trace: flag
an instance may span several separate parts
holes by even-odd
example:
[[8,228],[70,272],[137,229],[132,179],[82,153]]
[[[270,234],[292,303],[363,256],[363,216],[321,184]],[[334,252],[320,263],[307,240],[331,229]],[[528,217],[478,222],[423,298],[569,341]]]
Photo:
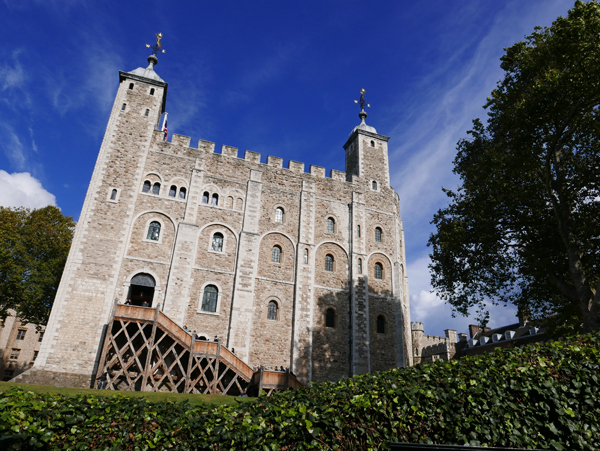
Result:
[[166,141],[167,139],[168,134],[167,125],[167,119],[165,118],[164,128],[163,129],[164,133],[164,137],[163,141]]

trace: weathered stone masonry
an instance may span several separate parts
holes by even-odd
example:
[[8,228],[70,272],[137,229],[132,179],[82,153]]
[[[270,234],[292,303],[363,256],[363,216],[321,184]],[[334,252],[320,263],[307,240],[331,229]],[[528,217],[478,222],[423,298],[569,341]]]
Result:
[[[168,143],[157,128],[166,103],[167,84],[152,70],[156,60],[150,60],[150,67],[120,74],[120,84],[43,343],[33,368],[19,377],[21,381],[89,387],[97,364],[99,350],[115,301],[122,302],[129,296],[138,303],[160,304],[170,318],[209,339],[216,335],[248,365],[289,366],[305,382],[339,378],[412,364],[411,337],[403,235],[398,196],[389,184],[387,139],[365,123],[366,114],[361,112],[362,123],[353,130],[346,142],[346,173],[333,170],[327,178],[323,167],[312,166],[305,172],[303,163],[290,161],[285,169],[281,158],[269,156],[266,164],[260,163],[260,155],[247,150],[241,159],[236,148],[225,146],[216,154],[214,143],[200,140],[197,147],[190,147],[190,138],[175,134]],[[203,298],[218,290],[213,307],[203,306]],[[276,306],[276,317],[268,317],[269,305]],[[159,225],[158,237],[151,236],[150,228]]]

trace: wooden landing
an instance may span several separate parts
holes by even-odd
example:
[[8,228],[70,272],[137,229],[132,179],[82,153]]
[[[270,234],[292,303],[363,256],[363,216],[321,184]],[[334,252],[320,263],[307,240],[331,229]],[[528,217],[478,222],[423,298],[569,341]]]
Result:
[[169,392],[208,394],[224,394],[236,396],[246,389],[250,395],[258,396],[264,391],[268,397],[273,391],[303,386],[290,372],[279,372],[260,370],[256,372],[224,346],[217,342],[197,341],[188,333],[160,311],[160,305],[155,308],[121,305],[116,305],[112,319],[109,323],[98,368],[97,379],[107,370],[108,374],[107,389],[118,390]]

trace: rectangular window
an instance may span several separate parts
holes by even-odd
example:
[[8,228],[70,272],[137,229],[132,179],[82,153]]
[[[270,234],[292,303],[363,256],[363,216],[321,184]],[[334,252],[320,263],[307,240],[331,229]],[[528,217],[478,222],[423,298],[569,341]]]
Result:
[[36,350],[36,352],[35,350],[32,357],[32,361],[35,361],[36,360],[39,353],[40,352]]
[[19,356],[20,352],[20,349],[17,349],[13,348],[10,355],[10,360],[17,360]]
[[16,340],[24,340],[27,330],[25,329],[19,329],[17,332]]
[[42,342],[44,334],[44,331],[40,331],[39,336],[38,342]]

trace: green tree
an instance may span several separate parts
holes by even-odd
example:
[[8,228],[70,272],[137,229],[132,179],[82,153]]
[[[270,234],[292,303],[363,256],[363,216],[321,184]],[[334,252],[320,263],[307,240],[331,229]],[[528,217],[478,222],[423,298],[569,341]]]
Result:
[[70,217],[65,217],[58,208],[50,206],[36,210],[0,208],[0,323],[10,314],[9,310],[14,310],[23,322],[45,325],[51,309],[67,258],[76,222]]
[[457,191],[445,190],[450,199],[449,206],[438,211],[432,222],[438,230],[430,237],[432,286],[439,296],[451,304],[456,312],[464,314],[473,306],[482,307],[486,302],[515,304],[523,312],[542,317],[551,312],[564,323],[588,331],[600,328],[600,117],[600,5],[595,1],[584,3],[578,0],[566,18],[560,17],[548,28],[537,28],[531,36],[505,50],[501,65],[505,73],[485,105],[488,111],[487,125],[476,119],[469,138],[459,142],[453,170],[462,179]]

